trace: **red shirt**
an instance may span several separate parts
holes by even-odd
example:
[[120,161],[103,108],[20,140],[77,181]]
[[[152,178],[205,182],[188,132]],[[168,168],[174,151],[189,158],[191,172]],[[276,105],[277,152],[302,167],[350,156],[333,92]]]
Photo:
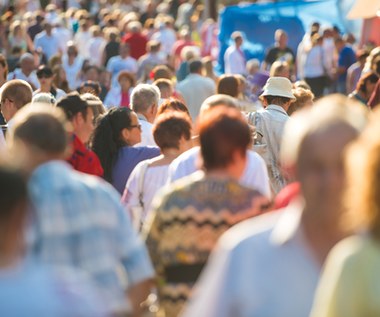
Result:
[[125,92],[121,92],[121,100],[120,107],[129,107],[130,103],[130,99],[129,92],[123,93]]
[[123,36],[122,41],[124,43],[128,43],[130,47],[130,55],[137,60],[146,53],[146,45],[148,41],[146,37],[142,34],[138,33],[127,33],[127,34]]
[[73,135],[72,148],[73,146],[73,153],[68,162],[72,165],[75,170],[88,174],[94,175],[102,177],[104,172],[99,159],[95,153],[87,148],[76,135]]

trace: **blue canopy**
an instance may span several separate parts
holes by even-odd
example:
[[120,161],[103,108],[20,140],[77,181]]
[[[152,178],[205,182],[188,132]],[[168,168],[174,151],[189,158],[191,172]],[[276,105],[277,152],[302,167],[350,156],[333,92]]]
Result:
[[[342,31],[346,31],[347,23],[341,0],[305,0],[303,1],[289,1],[269,3],[260,3],[248,5],[227,6],[220,14],[220,32],[219,37],[220,47],[220,51],[218,60],[219,64],[218,70],[223,72],[224,68],[224,62],[223,58],[225,51],[231,43],[230,37],[233,31],[241,31],[245,37],[243,49],[248,59],[255,58],[263,61],[267,48],[273,46],[274,42],[274,34],[276,29],[283,29],[289,34],[289,46],[296,52],[299,43],[310,26],[315,21],[319,22],[323,25],[337,25]],[[351,0],[344,0],[345,6],[349,8],[353,1]]]

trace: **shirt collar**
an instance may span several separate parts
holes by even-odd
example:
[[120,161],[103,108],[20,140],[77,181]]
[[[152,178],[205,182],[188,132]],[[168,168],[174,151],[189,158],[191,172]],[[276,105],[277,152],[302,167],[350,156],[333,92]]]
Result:
[[139,120],[146,121],[148,122],[147,118],[142,114],[140,113],[136,113]]
[[273,243],[277,245],[281,245],[285,244],[290,241],[296,239],[302,239],[303,241],[303,236],[301,224],[301,219],[304,202],[300,199],[297,199],[282,210],[282,214],[279,219],[272,232],[270,238]]
[[287,111],[286,113],[285,109],[280,106],[272,104],[271,104],[267,106],[266,110],[273,110],[281,112],[287,116],[288,116]]

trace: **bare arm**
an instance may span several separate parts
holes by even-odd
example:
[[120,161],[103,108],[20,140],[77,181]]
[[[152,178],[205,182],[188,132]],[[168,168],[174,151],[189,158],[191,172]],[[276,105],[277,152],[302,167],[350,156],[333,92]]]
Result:
[[132,317],[141,317],[144,310],[144,309],[143,305],[141,305],[147,298],[150,293],[151,289],[154,285],[154,281],[152,279],[148,279],[134,285],[128,290],[128,296],[132,304],[133,312]]

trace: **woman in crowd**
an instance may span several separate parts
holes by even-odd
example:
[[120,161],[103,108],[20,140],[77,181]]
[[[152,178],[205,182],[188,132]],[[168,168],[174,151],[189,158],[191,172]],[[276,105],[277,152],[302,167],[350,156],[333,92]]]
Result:
[[10,32],[8,38],[8,46],[9,44],[8,52],[10,53],[14,47],[20,47],[23,53],[30,51],[32,52],[34,50],[34,46],[32,41],[26,31],[26,30],[25,26],[21,21],[17,20],[11,24],[10,28]]
[[141,126],[139,123],[137,115],[131,109],[124,107],[117,108],[111,108],[104,116],[100,117],[99,121],[94,131],[92,142],[92,150],[96,153],[99,158],[104,171],[104,178],[109,182],[121,193],[123,193],[126,183],[130,174],[136,165],[141,161],[155,157],[160,154],[160,150],[155,147],[132,147],[141,141]]
[[54,80],[54,75],[52,71],[49,67],[45,65],[40,65],[36,73],[38,80],[40,84],[40,88],[35,91],[34,94],[43,93],[49,93],[57,100],[66,95],[66,93],[62,90],[58,88],[56,88],[53,82]]
[[348,225],[356,234],[340,242],[331,252],[327,260],[317,293],[313,311],[311,317],[339,317],[380,316],[380,276],[379,272],[380,258],[380,201],[379,197],[380,185],[380,127],[378,123],[380,119],[380,114],[378,110],[372,117],[372,121],[367,128],[348,152],[346,156],[348,176],[348,188],[346,196],[346,204],[349,212],[343,215],[345,220],[344,225],[346,230]]
[[288,115],[290,116],[295,112],[302,109],[303,108],[308,107],[313,105],[314,95],[311,91],[311,90],[299,87],[294,89],[293,90],[293,95],[295,96],[296,100],[291,104],[290,105],[287,111]]
[[372,72],[367,72],[366,74],[362,75],[357,84],[356,88],[349,96],[349,98],[357,100],[367,106],[367,104],[375,88],[379,78],[375,73],[371,71]]
[[117,79],[120,87],[113,87],[108,93],[106,97],[104,102],[107,107],[130,107],[130,96],[134,86],[135,86],[135,80],[134,75],[126,71],[121,71],[119,74]]
[[144,161],[139,163],[132,172],[128,180],[124,194],[123,199],[127,206],[128,210],[132,212],[133,219],[136,229],[139,230],[145,221],[150,210],[152,201],[158,190],[165,186],[168,177],[169,165],[172,161],[182,153],[191,147],[191,122],[189,116],[183,113],[171,111],[165,114],[158,116],[153,128],[153,133],[154,139],[161,151],[161,155],[150,160]]
[[250,131],[246,121],[239,110],[220,106],[208,110],[202,117],[199,126],[201,151],[205,173],[199,172],[172,184],[154,203],[153,209],[143,228],[143,232],[152,260],[157,272],[160,303],[167,317],[177,316],[188,296],[219,236],[235,223],[256,215],[261,212],[257,207],[262,201],[262,196],[255,191],[242,186],[238,182],[246,167],[246,155],[250,142]]

